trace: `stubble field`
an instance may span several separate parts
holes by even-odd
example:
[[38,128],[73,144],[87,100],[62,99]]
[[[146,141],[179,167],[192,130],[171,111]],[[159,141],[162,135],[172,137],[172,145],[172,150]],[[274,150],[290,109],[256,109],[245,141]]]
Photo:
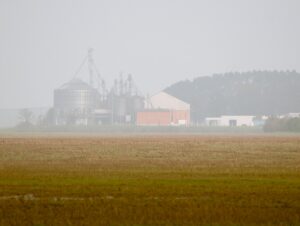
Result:
[[103,137],[91,136],[33,137],[1,136],[0,141],[0,225],[57,225],[61,226],[72,225],[300,225],[300,137],[243,136],[178,136],[121,136]]

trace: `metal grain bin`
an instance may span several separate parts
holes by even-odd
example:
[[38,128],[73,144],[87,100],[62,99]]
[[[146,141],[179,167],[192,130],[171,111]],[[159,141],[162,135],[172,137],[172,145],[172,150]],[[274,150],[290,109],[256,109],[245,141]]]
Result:
[[74,79],[67,83],[66,83],[59,88],[54,91],[54,108],[58,109],[65,112],[70,111],[85,112],[90,111],[96,109],[99,103],[100,96],[96,89],[92,88],[91,86],[79,79]]

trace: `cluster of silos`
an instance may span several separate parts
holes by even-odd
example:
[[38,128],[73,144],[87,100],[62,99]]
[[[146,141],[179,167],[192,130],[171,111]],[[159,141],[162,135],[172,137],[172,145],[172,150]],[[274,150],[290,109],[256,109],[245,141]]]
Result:
[[109,101],[112,114],[112,122],[120,124],[134,124],[136,117],[136,113],[144,108],[144,99],[141,94],[139,94],[138,90],[134,83],[131,75],[127,75],[129,76],[125,79],[121,76],[117,81],[116,79],[112,89],[109,96]]
[[136,117],[136,113],[144,108],[144,101],[143,97],[139,96],[123,96],[111,95],[110,98],[112,117],[112,122],[119,124],[134,124],[135,122]]
[[119,80],[116,80],[113,87],[107,96],[103,96],[97,89],[77,78],[73,79],[54,91],[54,109],[56,116],[56,125],[79,124],[87,125],[98,124],[135,124],[136,113],[144,108],[144,98],[139,94],[137,89],[133,82],[132,77],[129,75],[127,79],[123,80],[121,76]]

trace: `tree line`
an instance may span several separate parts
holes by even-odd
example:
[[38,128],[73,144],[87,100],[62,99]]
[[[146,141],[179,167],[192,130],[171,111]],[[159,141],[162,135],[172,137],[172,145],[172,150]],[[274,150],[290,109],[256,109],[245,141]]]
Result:
[[279,115],[294,112],[300,112],[300,74],[295,71],[251,71],[242,73],[236,72],[221,74],[215,74],[211,76],[201,76],[191,80],[180,81],[166,88],[165,91],[170,94],[191,104],[191,117],[194,122],[201,122],[206,117],[216,117],[222,115],[252,115],[256,116],[269,115]]

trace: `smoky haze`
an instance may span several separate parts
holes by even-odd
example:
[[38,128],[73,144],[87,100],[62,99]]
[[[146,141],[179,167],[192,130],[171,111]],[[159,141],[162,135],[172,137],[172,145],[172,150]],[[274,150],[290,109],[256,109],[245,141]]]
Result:
[[[136,0],[128,1],[119,0],[109,1],[32,1],[2,0],[0,6],[0,108],[15,108],[53,106],[53,90],[70,80],[90,47],[94,48],[94,58],[101,74],[110,86],[120,72],[132,74],[140,90],[145,94],[153,94],[180,80],[206,75],[231,71],[246,71],[254,69],[284,70],[289,69],[300,70],[299,57],[300,49],[299,14],[300,4],[298,0],[215,0],[199,1],[193,0],[169,1],[163,0],[141,1]],[[87,79],[87,71],[83,71],[80,77]]]

